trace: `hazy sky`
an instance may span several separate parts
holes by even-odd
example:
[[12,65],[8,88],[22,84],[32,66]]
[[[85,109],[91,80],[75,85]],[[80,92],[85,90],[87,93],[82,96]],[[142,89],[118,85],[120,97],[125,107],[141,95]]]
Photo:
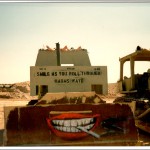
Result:
[[[135,51],[137,45],[150,50],[150,3],[69,3],[0,3],[0,83],[10,83],[21,82],[30,80],[30,66],[34,66],[39,49],[46,45],[52,48],[56,47],[55,43],[59,42],[61,47],[67,45],[69,49],[72,47],[76,48],[80,46],[88,50],[92,66],[107,66],[108,76],[108,82],[111,83],[117,82],[119,78],[119,58]],[[138,69],[142,69],[147,65],[141,65]]]

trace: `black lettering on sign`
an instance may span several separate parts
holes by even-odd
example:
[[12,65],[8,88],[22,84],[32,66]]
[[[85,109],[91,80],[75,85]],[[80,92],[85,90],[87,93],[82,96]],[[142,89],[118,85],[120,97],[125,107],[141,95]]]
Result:
[[52,72],[51,75],[53,76],[57,76],[57,72]]
[[79,78],[81,79],[55,79],[54,82],[57,83],[83,83],[83,78]]
[[100,70],[98,73],[97,71],[97,75],[101,75],[101,74]]
[[50,76],[50,73],[48,72],[37,72],[37,76]]
[[45,72],[40,72],[40,76],[45,76]]
[[67,76],[67,72],[61,71],[63,72],[59,72],[59,75],[62,76]]
[[66,83],[69,83],[69,79],[66,79]]

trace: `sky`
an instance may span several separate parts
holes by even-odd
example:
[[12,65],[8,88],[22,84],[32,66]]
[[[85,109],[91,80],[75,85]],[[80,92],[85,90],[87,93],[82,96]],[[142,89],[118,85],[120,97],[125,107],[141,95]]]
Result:
[[[107,66],[108,83],[113,83],[118,82],[120,70],[119,58],[129,54],[135,51],[138,45],[143,48],[150,49],[150,3],[0,3],[0,75],[0,83],[12,83],[30,81],[30,66],[34,66],[39,49],[44,47],[47,45],[52,48],[56,48],[56,43],[59,42],[62,49],[65,46],[77,48],[80,46],[85,49],[87,49],[92,66]],[[137,66],[139,70],[146,69],[150,66],[146,63]],[[129,69],[125,72],[128,74]]]

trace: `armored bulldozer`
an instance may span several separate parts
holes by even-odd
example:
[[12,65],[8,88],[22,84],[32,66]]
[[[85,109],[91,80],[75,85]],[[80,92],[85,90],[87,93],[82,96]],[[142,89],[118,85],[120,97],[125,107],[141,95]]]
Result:
[[[142,62],[143,67],[146,65],[145,62],[149,62],[150,60],[150,50],[145,49],[140,47],[141,46],[137,46],[136,51],[130,54],[119,59],[120,61],[120,78],[118,82],[118,84],[119,92],[123,94],[123,96],[121,97],[116,98],[114,101],[114,103],[125,103],[130,105],[134,114],[136,126],[140,129],[150,133],[150,87],[150,69],[148,68],[142,73],[135,73],[135,67],[138,67],[138,63],[135,62]],[[125,72],[124,68],[124,64],[127,62],[131,63],[130,64],[130,77],[124,76],[124,72]]]

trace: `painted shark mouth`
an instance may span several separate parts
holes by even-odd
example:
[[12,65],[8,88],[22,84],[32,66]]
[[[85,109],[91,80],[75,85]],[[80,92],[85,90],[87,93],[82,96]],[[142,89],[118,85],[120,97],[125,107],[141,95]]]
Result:
[[53,132],[58,136],[67,139],[78,139],[83,137],[88,136],[88,133],[84,132],[77,128],[80,126],[83,127],[87,130],[91,131],[95,129],[95,128],[99,123],[99,114],[93,115],[84,115],[76,113],[68,113],[66,114],[62,114],[51,118],[47,118],[47,121],[48,125]]

